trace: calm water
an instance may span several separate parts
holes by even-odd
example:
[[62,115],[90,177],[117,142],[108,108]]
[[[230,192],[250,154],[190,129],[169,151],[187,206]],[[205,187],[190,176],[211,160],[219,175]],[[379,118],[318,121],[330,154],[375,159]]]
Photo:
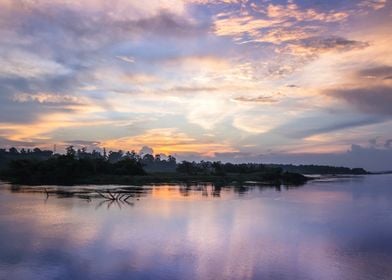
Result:
[[312,182],[302,187],[278,190],[255,187],[245,188],[214,188],[210,186],[163,186],[138,189],[136,197],[129,200],[129,204],[109,203],[97,198],[91,200],[50,196],[47,200],[45,194],[14,190],[4,184],[0,188],[0,279],[318,279],[392,279],[392,175],[380,175]]

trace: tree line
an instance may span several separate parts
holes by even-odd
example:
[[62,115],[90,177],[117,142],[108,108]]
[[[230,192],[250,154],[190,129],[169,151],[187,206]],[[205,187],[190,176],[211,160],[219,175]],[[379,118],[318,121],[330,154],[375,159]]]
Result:
[[[342,167],[338,167],[311,165],[286,165],[250,163],[235,164],[231,163],[223,163],[219,161],[183,161],[177,164],[176,157],[169,156],[145,154],[139,155],[135,151],[125,152],[121,150],[107,152],[105,148],[102,153],[95,150],[88,152],[86,148],[76,149],[72,146],[67,146],[65,154],[57,154],[49,150],[31,149],[23,149],[19,150],[15,148],[5,149],[0,149],[0,178],[8,180],[14,183],[29,184],[56,184],[67,185],[88,181],[92,178],[96,178],[104,176],[114,178],[121,176],[144,176],[152,174],[156,177],[168,179],[180,177],[196,178],[201,180],[216,177],[233,177],[233,173],[236,179],[252,181],[274,181],[301,182],[306,178],[299,174],[368,174],[365,170],[359,168],[353,169]],[[173,175],[168,176],[162,173]]]

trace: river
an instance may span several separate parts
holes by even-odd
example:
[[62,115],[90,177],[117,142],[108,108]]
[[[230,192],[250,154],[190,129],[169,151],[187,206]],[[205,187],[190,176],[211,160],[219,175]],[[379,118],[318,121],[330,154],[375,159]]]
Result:
[[302,187],[280,188],[269,188],[256,186],[242,187],[215,187],[211,185],[184,186],[176,185],[149,186],[135,189],[134,195],[125,203],[106,201],[102,198],[85,199],[76,196],[46,195],[28,188],[14,188],[4,183],[0,183],[0,279],[280,279],[326,279],[392,279],[392,175],[369,175],[311,181]]

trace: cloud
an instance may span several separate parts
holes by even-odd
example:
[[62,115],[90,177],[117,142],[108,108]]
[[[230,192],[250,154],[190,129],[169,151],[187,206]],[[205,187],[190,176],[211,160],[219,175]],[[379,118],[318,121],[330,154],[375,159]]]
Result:
[[[46,141],[17,141],[9,139],[6,137],[4,137],[0,136],[0,146],[1,148],[18,147],[26,147],[31,148],[43,146],[45,146],[48,144],[44,142]],[[0,127],[0,135],[2,130]]]
[[69,141],[65,141],[64,143],[66,144],[80,146],[96,146],[100,144],[100,142],[98,141],[94,141],[78,140],[71,140]]
[[[325,91],[390,88],[390,59],[387,11],[367,13],[353,1],[341,5],[334,1],[317,5],[308,1],[168,0],[151,0],[141,5],[135,1],[119,0],[112,2],[101,0],[62,0],[10,1],[0,0],[0,57],[2,64],[0,71],[0,135],[12,141],[59,143],[72,140],[105,142],[125,148],[134,144],[157,146],[166,151],[170,150],[211,156],[214,152],[255,154],[277,147],[292,151],[308,141],[306,137],[330,137],[328,144],[335,148],[344,135],[333,139],[334,132],[363,127],[376,131],[384,130],[369,124],[385,121],[390,115],[386,105],[390,100],[383,94],[383,104],[350,100],[367,98],[344,92],[328,95]],[[375,9],[374,1],[366,1],[368,11]],[[317,143],[311,148],[322,150],[328,145],[323,142],[324,147]],[[242,139],[252,136],[253,142],[243,144]],[[348,143],[354,143],[357,135],[352,134]],[[369,111],[375,112],[379,106],[382,112],[369,115]],[[360,114],[348,114],[354,107]],[[281,91],[282,96],[267,94]],[[358,22],[367,22],[360,28]],[[372,96],[381,99],[380,93]],[[363,78],[373,76],[378,79]]]
[[240,37],[246,34],[251,35],[249,36],[255,37],[259,35],[261,29],[273,26],[277,22],[268,20],[261,19],[257,19],[250,16],[239,17],[220,18],[216,19],[214,23],[215,27],[214,31],[216,35],[221,36],[229,36]]
[[298,5],[293,2],[290,2],[286,5],[279,5],[269,4],[267,9],[267,13],[270,18],[278,18],[283,21],[284,20],[290,20],[294,19],[298,21],[313,21],[332,22],[345,20],[349,15],[345,12],[338,12],[334,11],[322,12],[317,11],[311,8],[309,9],[301,9]]
[[0,72],[0,76],[5,77],[13,77],[36,78],[40,78],[44,76],[59,76],[68,74],[72,71],[65,66],[57,62],[44,57],[33,54],[29,52],[18,50],[0,50],[0,59],[1,63]]
[[323,12],[319,12],[314,9],[301,9],[298,5],[293,2],[290,2],[286,5],[279,5],[269,4],[267,10],[267,15],[271,18],[279,19],[281,21],[293,20],[300,21],[312,21],[333,22],[345,20],[349,15],[345,12],[339,12],[333,11]]
[[57,9],[61,9],[73,11],[78,11],[82,10],[87,13],[104,14],[108,14],[113,18],[119,20],[124,20],[128,19],[137,20],[141,18],[151,17],[163,10],[165,10],[178,15],[185,13],[186,1],[178,0],[151,0],[143,5],[139,5],[131,1],[123,0],[118,0],[115,4],[102,0],[86,0],[81,3],[80,1],[72,0],[47,0],[23,1],[23,4],[18,1],[6,1],[2,0],[0,3],[7,12],[23,12],[35,10],[36,11],[52,11]]
[[369,46],[368,42],[349,38],[349,33],[337,33],[342,22],[348,20],[350,15],[354,13],[354,10],[318,9],[304,7],[296,4],[292,1],[288,1],[286,5],[264,4],[252,4],[238,10],[220,13],[214,17],[214,35],[230,38],[244,53],[243,61],[251,56],[254,58],[250,63],[254,76],[260,79],[281,79],[289,76],[323,55],[334,52],[341,53],[361,50]]
[[83,110],[85,108],[85,104],[72,102],[72,98],[69,100],[59,98],[56,100],[56,97],[49,97],[53,99],[46,99],[46,101],[40,102],[36,97],[32,97],[29,95],[20,95],[14,99],[8,99],[5,97],[1,96],[0,100],[2,107],[0,111],[0,115],[1,123],[6,123],[29,124],[34,123],[42,116],[52,114],[59,114],[63,113],[76,114],[79,110]]
[[167,91],[172,92],[183,92],[187,93],[202,92],[210,92],[217,91],[220,89],[215,87],[201,86],[178,86],[176,87],[171,88]]
[[199,25],[185,17],[179,16],[162,11],[153,17],[145,18],[135,21],[119,23],[125,30],[128,29],[139,34],[148,35],[148,33],[152,33],[156,35],[165,37],[169,36],[176,37],[181,37],[181,38],[200,35],[208,31],[208,26]]
[[[347,136],[349,138],[353,136],[351,132],[356,131],[363,127],[363,133],[365,133],[377,124],[381,124],[389,120],[385,116],[371,115],[371,116],[360,113],[354,113],[347,111],[346,107],[337,108],[311,109],[299,109],[296,103],[290,111],[286,105],[281,104],[279,109],[269,106],[262,110],[250,112],[247,115],[242,112],[235,117],[234,126],[241,129],[254,134],[244,138],[241,142],[242,145],[255,145],[263,150],[268,147],[280,150],[290,150],[291,152],[301,150],[309,151],[307,145],[317,145],[322,151],[336,149],[336,144]],[[355,133],[353,137],[359,137]],[[315,146],[310,149],[314,150]]]
[[79,85],[78,77],[73,75],[57,76],[52,75],[50,76],[29,78],[21,77],[0,77],[0,122],[15,123],[25,122],[29,123],[34,122],[42,115],[54,113],[74,113],[82,107],[86,107],[88,102],[88,98],[78,96],[74,91],[75,87]]
[[374,87],[333,89],[325,91],[324,94],[345,101],[349,105],[354,107],[358,110],[365,113],[377,115],[384,115],[388,116],[392,115],[392,87],[382,86],[376,86]]
[[136,60],[132,57],[128,56],[117,56],[115,57],[125,62],[132,63],[136,62],[134,61]]
[[145,155],[147,154],[154,155],[154,152],[152,148],[147,146],[144,146],[140,149],[139,154],[140,155]]
[[248,41],[249,42],[270,43],[279,45],[283,43],[288,43],[286,42],[292,43],[298,41],[302,39],[306,39],[312,36],[316,36],[320,33],[317,29],[313,27],[301,26],[286,26],[278,26],[267,30],[255,38]]
[[238,129],[245,132],[258,135],[259,134],[265,133],[271,130],[279,124],[281,120],[275,116],[273,116],[266,114],[241,114],[243,115],[238,115],[233,118],[233,126]]
[[307,127],[297,128],[290,128],[291,125],[285,125],[276,129],[276,133],[282,130],[284,135],[291,137],[302,138],[307,138],[313,136],[322,134],[326,134],[337,131],[347,129],[369,125],[377,123],[384,121],[384,119],[374,118],[365,118],[361,117],[363,118],[345,120],[342,118],[341,120],[334,118],[329,121],[322,121],[319,123],[309,124],[309,120],[301,119],[303,120],[296,120],[299,122],[308,123]]
[[127,150],[134,149],[139,149],[145,146],[153,147],[155,152],[155,153],[172,154],[180,153],[181,154],[192,153],[196,152],[201,155],[207,156],[211,156],[216,152],[232,152],[237,151],[229,145],[222,142],[223,141],[218,142],[202,141],[198,140],[175,128],[165,128],[163,129],[154,129],[148,130],[144,133],[139,135],[103,141],[101,145],[108,148]]
[[[279,43],[291,40],[296,40],[306,38],[311,36],[315,36],[318,31],[317,23],[322,24],[334,22],[340,22],[348,18],[348,13],[342,11],[338,12],[334,11],[320,12],[313,9],[301,9],[296,3],[290,2],[286,5],[279,5],[269,4],[266,10],[261,9],[261,15],[256,16],[250,13],[245,12],[237,14],[226,13],[217,15],[214,24],[214,30],[216,35],[221,36],[230,36],[234,37],[236,41],[243,42],[262,42]],[[254,11],[258,10],[257,3],[251,6]],[[305,25],[310,22],[314,25]]]
[[272,96],[260,96],[252,97],[241,96],[233,98],[233,101],[236,101],[246,103],[255,103],[266,104],[270,104],[279,102],[279,101],[276,97]]
[[13,96],[12,100],[16,102],[24,103],[31,102],[36,102],[41,104],[61,106],[80,105],[84,104],[84,102],[79,98],[75,96],[71,95],[64,95],[49,93],[38,93],[34,94],[22,93],[18,93]]
[[376,78],[387,79],[391,78],[392,74],[392,66],[386,65],[379,65],[379,66],[368,68],[363,69],[359,71],[358,71],[357,75],[361,78],[365,77],[366,78]]
[[247,0],[189,0],[187,1],[191,3],[202,4],[236,4],[244,2],[247,2]]
[[286,154],[282,153],[270,154],[263,154],[261,157],[262,162],[267,163],[305,164],[318,164],[338,166],[344,166],[352,168],[361,167],[371,171],[386,171],[391,169],[392,155],[392,149],[388,148],[386,149],[380,148],[366,147],[359,145],[353,144],[348,151],[339,153],[302,153]]
[[343,51],[347,51],[355,49],[361,49],[366,47],[370,44],[363,42],[357,41],[335,36],[328,37],[311,37],[298,41],[297,44],[300,48],[309,49],[315,52],[325,51],[332,50]]
[[228,100],[215,95],[209,95],[205,92],[204,96],[196,96],[191,99],[184,104],[186,110],[185,114],[187,119],[189,123],[195,124],[206,130],[212,130],[217,128],[217,126],[223,122],[233,114],[238,109],[234,106],[232,106],[231,102]]
[[[180,41],[186,38],[201,36],[208,33],[208,25],[197,22],[189,15],[185,13],[185,3],[181,1],[151,1],[140,6],[128,1],[117,0],[115,5],[108,5],[106,1],[86,1],[83,6],[75,1],[47,1],[39,0],[32,2],[26,2],[22,5],[17,1],[13,1],[8,8],[1,9],[4,3],[0,1],[0,34],[13,39],[2,42],[6,39],[1,39],[0,56],[3,66],[0,70],[0,76],[20,76],[26,78],[35,78],[45,76],[58,76],[67,74],[71,75],[88,76],[93,68],[105,64],[114,57],[124,62],[134,63],[145,50],[141,49],[136,50],[136,56],[128,51],[133,46],[137,48],[140,43],[144,47],[149,42],[155,49],[159,49],[157,45],[169,38]],[[124,47],[127,42],[128,46]]]
[[[343,152],[331,153],[286,153],[282,152],[274,153],[262,153],[258,154],[243,152],[217,152],[210,160],[220,160],[224,162],[231,162],[244,163],[248,162],[286,164],[313,164],[339,166],[343,166],[353,168],[365,168],[366,170],[375,172],[380,171],[386,171],[391,170],[390,165],[392,161],[392,150],[390,147],[386,148],[381,148],[369,147],[353,144],[350,148]],[[181,155],[179,158],[185,160],[199,160],[203,158],[201,155],[195,154]]]
[[385,141],[384,147],[388,149],[392,148],[392,139],[389,139]]
[[[200,26],[189,17],[175,9],[160,9],[147,11],[148,4],[137,7],[129,1],[126,3],[118,3],[117,8],[108,5],[100,11],[92,8],[89,11],[88,6],[81,9],[74,9],[67,5],[45,5],[36,3],[28,9],[26,6],[24,10],[15,10],[5,16],[9,21],[5,26],[18,31],[19,34],[29,34],[42,37],[51,36],[54,38],[62,39],[62,43],[71,48],[75,46],[67,44],[74,42],[77,38],[79,42],[79,47],[93,49],[115,40],[124,40],[126,35],[130,36],[134,38],[141,35],[146,36],[152,35],[159,36],[168,36],[177,37],[200,34],[200,32],[206,31],[204,26]],[[88,16],[89,13],[93,13],[94,17]],[[124,10],[120,10],[120,6],[124,6]],[[62,32],[59,38],[58,32]],[[42,25],[47,25],[43,29]],[[59,42],[49,42],[52,43],[61,43]],[[126,10],[130,11],[125,14]]]
[[363,0],[357,5],[361,6],[359,7],[370,8],[374,10],[378,10],[384,8],[386,6],[387,2],[387,0]]

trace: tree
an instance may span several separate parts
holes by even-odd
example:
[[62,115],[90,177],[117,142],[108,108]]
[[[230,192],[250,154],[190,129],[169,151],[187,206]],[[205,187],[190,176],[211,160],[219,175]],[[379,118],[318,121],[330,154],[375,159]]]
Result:
[[153,163],[154,161],[154,156],[150,154],[145,154],[142,159],[143,164],[148,165]]
[[74,148],[75,147],[71,145],[71,146],[66,147],[66,155],[69,157],[74,158],[76,154],[76,152]]
[[124,151],[120,150],[117,152],[110,151],[109,153],[108,160],[110,163],[114,163],[120,161],[122,158],[123,156],[123,152]]
[[17,149],[15,147],[11,147],[9,150],[9,153],[12,154],[18,154],[19,153]]

